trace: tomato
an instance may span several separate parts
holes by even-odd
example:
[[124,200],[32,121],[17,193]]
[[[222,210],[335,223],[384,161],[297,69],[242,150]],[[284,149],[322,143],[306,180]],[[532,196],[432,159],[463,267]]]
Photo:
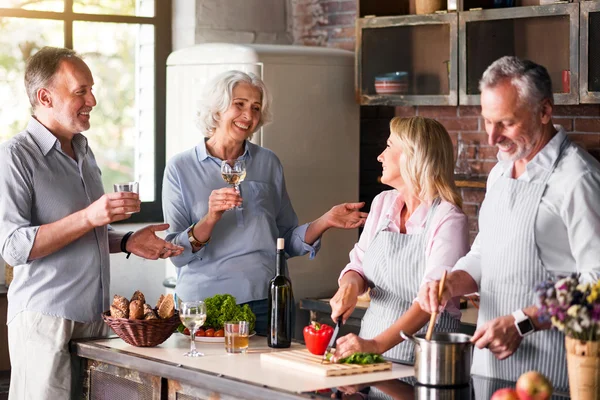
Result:
[[205,336],[205,332],[203,328],[199,328],[196,332],[195,336],[198,337],[203,337]]
[[208,337],[213,337],[215,332],[216,331],[212,328],[209,328],[205,330],[205,336]]
[[218,329],[220,330],[215,331],[214,336],[215,337],[224,337],[224,330],[222,329]]
[[306,326],[303,330],[304,341],[305,341],[307,348],[312,354],[319,355],[323,355],[327,348],[329,342],[333,334],[333,329],[330,325],[322,324],[313,321],[310,325]]
[[184,335],[188,335],[189,337],[190,333],[190,332],[188,328],[186,327],[183,332]]

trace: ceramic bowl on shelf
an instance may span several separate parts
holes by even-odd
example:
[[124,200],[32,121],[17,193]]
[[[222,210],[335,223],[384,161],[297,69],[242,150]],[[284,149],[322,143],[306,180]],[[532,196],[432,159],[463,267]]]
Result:
[[376,76],[374,84],[375,88],[375,92],[378,94],[404,94],[408,93],[409,82],[408,81],[408,72],[402,71],[398,71],[396,72],[392,72],[379,75]]

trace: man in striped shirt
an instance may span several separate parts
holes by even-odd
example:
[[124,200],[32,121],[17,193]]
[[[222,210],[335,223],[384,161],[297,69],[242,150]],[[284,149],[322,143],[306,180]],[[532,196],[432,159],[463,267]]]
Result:
[[100,171],[83,132],[90,128],[90,113],[97,102],[91,88],[94,83],[91,72],[83,60],[72,50],[45,47],[29,59],[25,73],[25,85],[33,112],[26,129],[0,146],[0,253],[9,264],[14,265],[14,277],[8,292],[8,331],[11,368],[10,399],[67,399],[78,394],[72,393],[71,386],[78,378],[71,380],[72,368],[68,344],[71,339],[102,335],[106,330],[101,319],[101,313],[109,308],[109,288],[110,282],[109,253],[126,251],[151,260],[179,254],[183,249],[157,237],[154,232],[168,228],[167,224],[148,226],[134,233],[126,234],[112,230],[107,224],[129,218],[131,213],[139,210],[141,204],[137,193],[123,192],[104,194]]

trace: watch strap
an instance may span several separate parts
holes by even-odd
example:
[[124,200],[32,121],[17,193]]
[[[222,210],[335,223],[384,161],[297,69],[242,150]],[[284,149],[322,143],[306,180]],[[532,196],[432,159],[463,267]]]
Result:
[[204,242],[199,241],[199,240],[194,236],[193,231],[196,224],[193,224],[188,230],[188,238],[190,243],[193,247],[197,247],[200,248],[206,246],[210,241],[210,237]]
[[525,337],[535,332],[535,328],[533,323],[529,317],[520,309],[513,312],[512,315],[515,319],[514,323],[520,336]]

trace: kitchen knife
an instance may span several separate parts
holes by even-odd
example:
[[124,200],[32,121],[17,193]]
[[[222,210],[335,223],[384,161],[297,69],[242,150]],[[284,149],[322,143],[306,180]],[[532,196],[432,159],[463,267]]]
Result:
[[327,356],[335,343],[339,330],[342,318],[341,319],[341,315],[337,320],[336,325],[331,338],[325,352],[321,361],[321,365],[325,361],[327,360]]

